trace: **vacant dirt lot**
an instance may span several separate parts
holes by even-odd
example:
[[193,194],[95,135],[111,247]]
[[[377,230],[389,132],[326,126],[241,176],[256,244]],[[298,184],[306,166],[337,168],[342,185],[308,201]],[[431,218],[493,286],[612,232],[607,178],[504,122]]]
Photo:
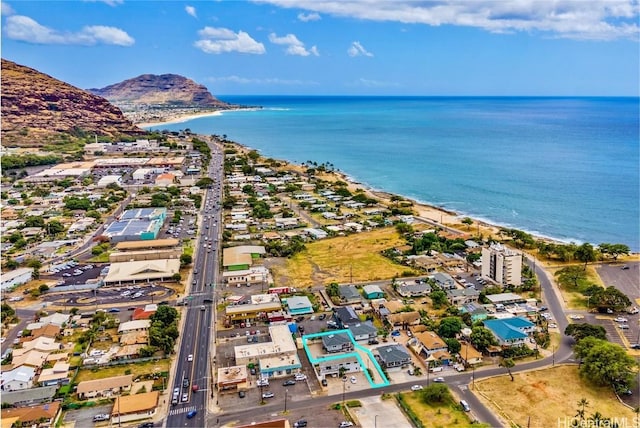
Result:
[[394,228],[384,228],[343,237],[332,238],[306,244],[306,251],[297,254],[286,262],[284,266],[273,266],[274,282],[284,285],[283,280],[287,281],[289,285],[297,286],[325,285],[335,281],[339,283],[370,281],[384,279],[389,279],[411,269],[407,267],[395,264],[381,255],[380,251],[400,245],[405,244]]
[[590,403],[585,407],[585,415],[587,419],[597,411],[606,418],[617,419],[620,426],[634,426],[634,414],[632,410],[619,403],[610,388],[590,386],[578,376],[578,366],[555,366],[557,367],[513,375],[515,379],[512,383],[508,375],[475,382],[477,392],[481,392],[484,397],[480,396],[495,411],[519,426],[529,426],[533,428],[543,428],[561,426],[571,426],[571,422],[580,407],[577,403],[584,398]]

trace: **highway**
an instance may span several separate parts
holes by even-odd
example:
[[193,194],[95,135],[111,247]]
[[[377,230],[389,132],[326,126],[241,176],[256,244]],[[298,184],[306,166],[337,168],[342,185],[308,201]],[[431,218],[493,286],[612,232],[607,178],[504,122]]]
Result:
[[[214,285],[219,283],[219,258],[221,231],[221,207],[223,171],[222,166],[223,156],[221,147],[210,144],[212,151],[212,160],[208,170],[208,176],[214,180],[214,185],[203,194],[202,205],[200,213],[202,217],[201,226],[194,242],[193,276],[188,280],[187,292],[184,300],[187,304],[179,342],[180,346],[174,372],[174,381],[167,394],[167,400],[171,400],[174,389],[179,388],[178,404],[171,405],[164,426],[169,427],[205,427],[208,395],[212,395],[212,375],[211,370],[213,358],[210,347],[215,330],[214,322],[215,318]],[[194,409],[197,413],[191,418],[186,417]],[[189,385],[183,388],[183,381],[188,378]],[[199,386],[194,393],[194,385]],[[193,361],[188,361],[191,354]],[[185,401],[183,395],[187,394]]]

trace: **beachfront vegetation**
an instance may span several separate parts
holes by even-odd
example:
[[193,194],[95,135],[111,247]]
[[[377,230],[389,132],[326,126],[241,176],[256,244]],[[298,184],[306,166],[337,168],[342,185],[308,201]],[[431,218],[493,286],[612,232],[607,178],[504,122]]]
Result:
[[570,323],[566,328],[564,333],[567,335],[572,336],[576,342],[578,342],[583,339],[587,337],[592,337],[603,340],[606,340],[606,331],[603,326],[599,325],[595,325],[587,323]]

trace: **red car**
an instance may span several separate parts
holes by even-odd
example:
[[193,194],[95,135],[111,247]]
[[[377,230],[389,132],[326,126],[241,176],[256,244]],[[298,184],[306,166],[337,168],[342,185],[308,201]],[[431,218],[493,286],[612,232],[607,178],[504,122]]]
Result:
[[196,386],[195,383],[192,387],[192,390],[194,393],[198,391],[199,388],[197,384]]

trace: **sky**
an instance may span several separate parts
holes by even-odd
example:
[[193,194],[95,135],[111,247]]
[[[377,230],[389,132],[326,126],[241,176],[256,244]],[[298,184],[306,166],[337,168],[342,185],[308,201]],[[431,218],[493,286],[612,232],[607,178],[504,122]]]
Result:
[[13,1],[1,1],[1,57],[43,72],[80,88],[99,88],[144,74],[179,74],[204,85],[215,95],[413,95],[442,96],[639,96],[639,37],[640,0],[359,0],[151,1],[133,0]]

